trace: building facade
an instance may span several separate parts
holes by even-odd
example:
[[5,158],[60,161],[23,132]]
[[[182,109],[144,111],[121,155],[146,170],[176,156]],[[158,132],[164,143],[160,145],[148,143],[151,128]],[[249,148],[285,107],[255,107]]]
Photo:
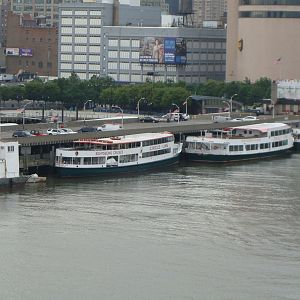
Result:
[[[131,82],[140,83],[148,80],[157,81],[183,81],[191,83],[204,82],[209,79],[224,80],[225,76],[226,42],[226,31],[218,30],[177,27],[161,27],[123,26],[112,26],[111,16],[113,8],[107,4],[100,4],[87,5],[83,4],[75,8],[70,5],[65,5],[60,8],[61,18],[58,51],[58,77],[69,77],[73,71],[82,79],[90,79],[93,75],[102,76],[109,76],[120,82]],[[123,6],[121,14],[130,15]],[[153,19],[149,10],[146,17]]]
[[49,26],[58,26],[58,6],[63,3],[81,3],[83,0],[10,0],[10,10],[15,13],[20,14],[29,14],[33,17],[42,16],[46,17],[46,24]]
[[299,33],[300,29],[300,1],[290,0],[229,0],[228,5],[227,48],[227,57],[226,80],[231,81],[244,81],[246,78],[254,81],[262,77],[267,77],[273,80],[284,79],[300,79],[300,58],[298,50],[300,45]]
[[42,76],[57,76],[57,27],[49,27],[39,26],[37,20],[33,20],[30,15],[23,14],[22,16],[9,12],[7,20],[7,44],[5,49],[6,59],[6,72],[10,74],[19,75],[25,72],[28,73],[33,73]]
[[202,27],[204,21],[220,21],[224,15],[224,14],[227,10],[227,0],[193,0],[193,2],[194,26],[198,27]]

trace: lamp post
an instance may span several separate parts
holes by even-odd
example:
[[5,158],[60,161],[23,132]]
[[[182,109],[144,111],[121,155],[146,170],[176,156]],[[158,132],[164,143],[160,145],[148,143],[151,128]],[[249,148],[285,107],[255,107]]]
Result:
[[147,99],[143,97],[139,99],[137,103],[137,108],[138,118],[139,116],[139,104],[141,100],[145,100]]
[[173,106],[177,106],[176,107],[178,111],[178,120],[177,120],[179,124],[180,118],[180,114],[179,116],[180,109],[178,105],[174,103],[172,103]]
[[25,109],[27,105],[31,104],[31,102],[26,104],[25,104],[22,109],[23,109],[22,114],[23,112],[23,123],[22,121],[23,128],[24,130],[25,124]]
[[122,130],[124,128],[123,124],[124,125],[123,113],[123,109],[120,107],[116,105],[115,105],[111,107],[113,108],[117,108],[121,111],[122,117]]
[[231,117],[231,113],[230,112],[231,107],[230,103],[227,102],[229,101],[227,101],[223,100],[225,101],[221,101],[228,106],[229,116],[230,117]]
[[185,113],[187,116],[188,104],[188,99],[192,96],[188,96],[185,101],[184,103],[185,105]]
[[232,109],[232,102],[234,97],[238,95],[239,94],[235,94],[231,96],[230,101],[230,115],[231,117]]
[[275,104],[273,100],[271,98],[270,100],[272,104],[272,117],[274,120],[275,116]]
[[86,115],[85,111],[86,113],[86,105],[87,103],[93,101],[91,100],[87,100],[84,104],[84,124],[85,126]]

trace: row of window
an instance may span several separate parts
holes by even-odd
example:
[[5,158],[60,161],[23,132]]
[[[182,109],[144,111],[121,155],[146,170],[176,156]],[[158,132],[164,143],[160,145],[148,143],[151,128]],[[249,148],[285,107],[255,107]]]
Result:
[[297,12],[293,11],[244,11],[239,13],[239,17],[242,18],[300,18],[300,13],[298,10]]
[[299,0],[240,0],[240,5],[296,5],[300,5]]
[[290,128],[286,129],[274,131],[271,131],[271,135],[272,137],[275,136],[283,135],[288,134],[292,132],[292,129]]
[[[252,151],[260,149],[269,149],[270,147],[270,143],[263,143],[259,144],[255,144],[245,145],[245,150],[248,151]],[[244,149],[244,145],[231,145],[229,146],[229,150],[230,152],[243,151]],[[280,141],[272,142],[272,148],[289,145],[288,144],[288,140],[284,140]]]
[[142,154],[143,159],[144,158],[151,157],[155,156],[162,155],[166,154],[171,153],[171,148],[167,148],[167,149],[158,150],[156,151],[146,152]]
[[168,137],[156,139],[148,140],[147,141],[143,141],[142,145],[144,146],[142,147],[156,145],[165,143],[172,142],[174,141],[174,137],[172,136]]
[[[105,164],[105,157],[85,157],[84,156],[83,161],[82,160],[82,158],[74,157],[75,158],[69,157],[62,157],[61,160],[63,164],[70,164],[79,165],[81,164],[81,160],[85,166],[86,165],[94,165]],[[58,157],[57,159],[59,159]]]

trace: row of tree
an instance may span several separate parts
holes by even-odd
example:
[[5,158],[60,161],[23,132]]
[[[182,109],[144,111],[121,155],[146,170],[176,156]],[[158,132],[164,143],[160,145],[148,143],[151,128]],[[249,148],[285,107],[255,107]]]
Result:
[[40,80],[35,80],[22,85],[5,85],[0,87],[0,98],[5,101],[11,99],[20,100],[24,99],[37,100],[42,100],[48,102],[62,102],[66,108],[73,106],[83,107],[83,105],[87,100],[91,100],[95,105],[100,104],[111,104],[118,105],[126,109],[135,109],[139,99],[145,98],[144,105],[151,104],[153,110],[160,111],[170,107],[174,103],[178,105],[182,104],[189,95],[200,95],[222,97],[229,99],[232,95],[237,94],[234,99],[241,102],[245,105],[250,105],[260,99],[266,98],[270,98],[271,90],[271,82],[268,78],[263,78],[253,83],[249,81],[239,82],[232,82],[216,81],[210,80],[201,84],[189,84],[182,82],[177,83],[169,82],[164,83],[160,82],[156,83],[148,82],[141,84],[123,84],[117,83],[108,77],[104,78],[95,76],[88,80],[80,80],[76,74],[72,74],[69,78],[62,78],[44,83]]

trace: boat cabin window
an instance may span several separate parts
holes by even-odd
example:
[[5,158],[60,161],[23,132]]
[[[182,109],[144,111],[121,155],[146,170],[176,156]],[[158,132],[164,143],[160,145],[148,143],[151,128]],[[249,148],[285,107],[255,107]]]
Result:
[[288,145],[288,140],[284,140],[280,141],[277,141],[272,143],[272,147],[275,148],[276,147],[280,147],[284,145]]
[[166,148],[168,149],[163,149],[155,151],[146,152],[145,151],[142,155],[143,158],[155,156],[161,155],[169,153],[171,153],[171,148]]
[[78,165],[80,164],[80,158],[76,157],[74,158],[73,159],[73,164]]
[[172,136],[170,137],[162,138],[149,140],[141,142],[143,143],[142,144],[145,148],[145,146],[149,146],[161,144],[174,141],[174,137]]
[[8,146],[8,152],[14,152],[14,146]]
[[119,162],[122,163],[134,162],[138,160],[138,154],[132,154],[128,155],[120,155],[120,157]]
[[229,147],[229,151],[243,151],[243,145],[230,145]]
[[270,147],[269,143],[264,143],[260,144],[260,149],[268,149]]

